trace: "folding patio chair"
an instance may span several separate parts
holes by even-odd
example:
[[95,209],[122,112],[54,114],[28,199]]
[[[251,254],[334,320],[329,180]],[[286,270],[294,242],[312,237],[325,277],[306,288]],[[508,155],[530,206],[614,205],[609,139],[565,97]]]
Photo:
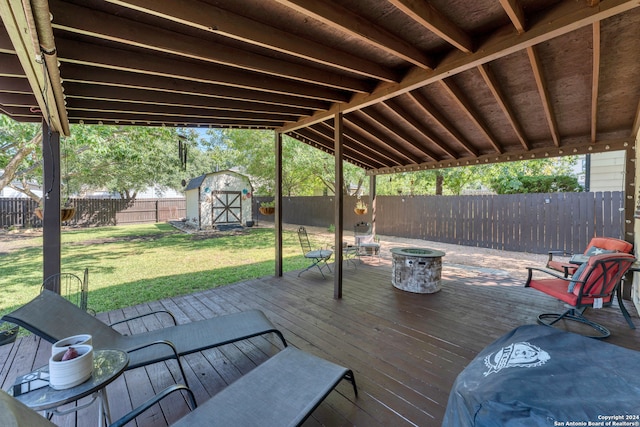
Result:
[[[287,344],[282,334],[260,310],[251,310],[219,316],[189,323],[177,325],[173,314],[165,310],[156,311],[133,317],[108,325],[87,313],[52,291],[44,290],[41,294],[28,303],[12,312],[3,316],[3,320],[16,324],[52,343],[67,337],[82,334],[91,334],[93,347],[97,349],[118,349],[128,352],[130,360],[127,370],[171,359],[176,359],[185,384],[187,380],[180,359],[184,355],[270,333],[276,333],[285,348]],[[131,335],[123,335],[110,326],[157,313],[163,313],[170,316],[175,325],[164,328]]]
[[312,249],[305,227],[301,226],[298,230],[298,235],[302,251],[305,258],[310,260],[313,262],[306,269],[299,272],[298,277],[303,273],[314,267],[318,268],[323,278],[325,278],[322,270],[325,266],[331,273],[331,270],[327,262],[333,254],[333,251],[329,249]]
[[373,233],[371,224],[367,222],[357,222],[354,227],[354,234],[355,244],[357,248],[356,254],[362,262],[362,257],[378,257],[378,262],[380,259],[380,252],[381,246],[377,237]]
[[41,291],[47,289],[58,292],[68,300],[78,306],[83,310],[95,315],[96,314],[94,310],[88,308],[88,268],[85,268],[83,276],[83,280],[73,273],[61,273],[52,275],[46,278],[42,284]]

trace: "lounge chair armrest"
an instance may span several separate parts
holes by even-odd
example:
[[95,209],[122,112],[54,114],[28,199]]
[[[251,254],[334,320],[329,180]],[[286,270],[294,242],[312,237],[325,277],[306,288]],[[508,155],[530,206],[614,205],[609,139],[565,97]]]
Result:
[[177,384],[168,387],[155,396],[145,402],[127,414],[110,425],[110,427],[122,427],[131,421],[167,396],[177,391],[183,391],[187,392],[187,401],[191,410],[194,410],[197,406],[193,392],[187,387],[181,384]]
[[161,340],[145,344],[138,347],[130,348],[126,352],[134,352],[155,345],[166,345],[170,347],[173,353],[176,360],[182,376],[184,380],[185,384],[189,385],[188,384],[187,378],[179,357],[178,351],[173,343],[167,340]]
[[167,310],[158,310],[156,311],[155,311],[139,315],[111,323],[109,326],[113,326],[119,324],[129,322],[127,321],[138,319],[147,316],[162,313],[164,313],[170,316],[175,326],[177,323],[175,316],[169,311]]
[[526,267],[528,271],[528,277],[524,287],[529,287],[534,271],[538,271],[552,276],[556,278],[564,280],[568,282],[573,282],[571,281],[579,282],[583,282],[578,280],[574,280],[558,273],[554,271],[543,268],[535,267]]
[[572,253],[574,252],[569,252],[562,250],[550,250],[552,251],[548,251],[548,261],[550,261],[552,260],[554,255],[559,256],[569,257],[575,254]]

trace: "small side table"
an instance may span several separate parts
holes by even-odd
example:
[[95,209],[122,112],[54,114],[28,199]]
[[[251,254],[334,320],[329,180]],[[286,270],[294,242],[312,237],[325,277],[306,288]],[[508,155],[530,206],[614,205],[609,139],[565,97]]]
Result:
[[[129,362],[127,353],[120,350],[94,350],[94,367],[92,375],[88,380],[81,384],[71,388],[62,390],[56,390],[48,386],[35,389],[13,397],[36,411],[44,411],[45,415],[49,420],[54,414],[62,415],[82,409],[98,400],[98,426],[102,427],[106,419],[107,425],[111,423],[106,387],[123,373]],[[62,411],[56,409],[61,406],[75,401],[93,394],[93,399],[85,405]],[[49,368],[48,364],[33,372],[34,375],[48,375]],[[13,387],[7,392],[13,396]]]

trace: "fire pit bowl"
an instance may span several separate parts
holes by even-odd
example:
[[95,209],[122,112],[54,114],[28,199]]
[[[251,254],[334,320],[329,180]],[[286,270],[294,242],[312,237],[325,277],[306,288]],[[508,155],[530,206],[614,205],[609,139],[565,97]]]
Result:
[[444,252],[426,248],[410,248],[392,248],[392,283],[394,287],[405,291],[417,293],[433,293],[438,292],[441,288],[441,280],[442,258],[445,254]]

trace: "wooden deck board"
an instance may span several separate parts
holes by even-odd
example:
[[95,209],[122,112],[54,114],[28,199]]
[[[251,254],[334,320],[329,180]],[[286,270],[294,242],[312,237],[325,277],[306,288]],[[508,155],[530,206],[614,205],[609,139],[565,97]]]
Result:
[[[174,313],[179,324],[253,308],[261,309],[283,333],[289,344],[353,369],[360,393],[356,400],[349,383],[342,382],[316,410],[305,426],[325,425],[410,426],[439,425],[444,414],[450,388],[457,375],[481,349],[503,334],[520,325],[534,323],[537,313],[559,311],[564,307],[559,302],[537,291],[523,287],[525,281],[486,271],[444,265],[442,290],[436,294],[422,295],[403,292],[391,287],[389,262],[382,259],[381,263],[358,264],[357,269],[345,264],[342,300],[334,300],[332,275],[325,280],[317,273],[310,271],[298,278],[295,271],[280,278],[266,277],[184,296],[156,301],[97,315],[104,321],[113,321],[159,309],[168,309]],[[200,404],[280,350],[283,346],[275,336],[264,336],[186,356],[182,360],[190,386]],[[182,381],[176,362],[169,361],[129,371],[107,388],[113,419],[121,416],[170,384]],[[46,363],[51,345],[29,336],[0,348],[0,383],[4,389],[9,388],[15,377]],[[589,317],[609,327],[613,333],[607,342],[640,351],[640,330],[630,330],[616,306],[586,313]],[[189,411],[183,398],[176,396],[151,409],[137,420],[137,426],[163,426],[178,419]],[[117,326],[123,333],[134,333],[165,327],[171,324],[167,316],[155,315]],[[95,405],[71,415],[55,416],[53,420],[57,425],[80,426],[95,422],[97,411]],[[640,322],[634,312],[633,320],[640,328]]]

